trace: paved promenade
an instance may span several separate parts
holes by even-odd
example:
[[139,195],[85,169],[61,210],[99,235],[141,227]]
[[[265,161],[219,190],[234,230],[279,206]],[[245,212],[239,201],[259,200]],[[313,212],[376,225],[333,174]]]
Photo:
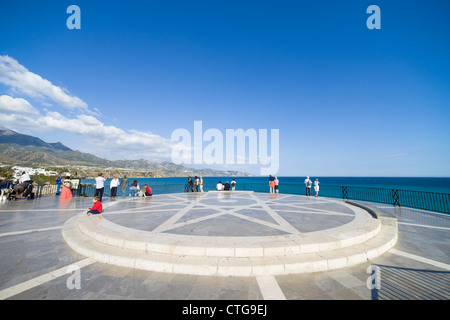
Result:
[[[202,194],[178,194],[156,195],[151,198],[104,200],[105,213],[100,217],[86,217],[80,213],[93,204],[91,198],[76,198],[66,201],[53,197],[0,203],[0,299],[150,299],[187,300],[342,299],[360,300],[431,299],[450,299],[450,216],[418,210],[371,203],[357,203],[373,210],[380,216],[376,220],[365,210],[337,199],[306,197],[297,195],[249,193],[221,193],[211,192]],[[110,241],[117,235],[130,239],[137,236],[151,243],[158,243],[153,249],[163,256],[178,250],[201,260],[203,256],[217,256],[218,262],[213,269],[189,268],[173,268],[165,272],[155,271],[155,263],[134,263],[129,266],[99,262],[103,260],[93,246],[84,247],[79,244],[91,242],[69,237],[77,234],[63,232],[70,229],[70,223],[75,223],[89,235]],[[369,247],[365,234],[374,239],[384,232],[383,226],[376,221],[389,216],[397,218],[398,233],[394,243],[366,261],[345,265],[338,260],[330,258],[335,250],[347,251],[356,246]],[[293,254],[294,258],[303,253],[322,258],[314,269],[288,263],[282,256]],[[223,262],[234,259],[250,263],[232,267]],[[266,263],[273,258],[282,264]],[[126,250],[123,246],[110,252]],[[97,223],[99,227],[92,229],[92,223]],[[167,242],[154,242],[156,238]],[[96,233],[103,228],[106,233]],[[199,242],[211,245],[200,246]],[[217,245],[220,250],[212,250]]]

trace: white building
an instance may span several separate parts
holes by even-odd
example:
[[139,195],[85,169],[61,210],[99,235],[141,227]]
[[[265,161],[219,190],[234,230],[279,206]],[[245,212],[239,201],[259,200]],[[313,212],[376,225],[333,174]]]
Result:
[[43,175],[48,176],[53,175],[57,175],[57,172],[55,171],[46,171],[45,169],[39,168],[35,168],[23,167],[15,166],[11,168],[14,170],[14,176],[15,178],[19,178],[22,174],[22,172],[26,172],[29,175]]

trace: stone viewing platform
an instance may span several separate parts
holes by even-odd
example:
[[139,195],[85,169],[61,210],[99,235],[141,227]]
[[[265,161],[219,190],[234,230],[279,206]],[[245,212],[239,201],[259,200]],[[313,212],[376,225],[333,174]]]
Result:
[[394,246],[397,240],[397,227],[395,222],[386,224],[363,209],[338,200],[290,195],[261,194],[250,192],[209,192],[160,195],[154,196],[149,202],[135,201],[116,202],[107,207],[103,216],[88,216],[82,213],[70,219],[63,227],[63,236],[71,248],[81,254],[101,262],[126,267],[154,271],[197,275],[244,276],[278,275],[332,270],[366,262],[381,255]]
[[[103,198],[104,214],[87,216],[85,210],[93,204],[90,197],[63,199],[52,197],[4,202],[0,206],[0,250],[2,258],[0,265],[0,299],[164,299],[173,300],[196,299],[238,300],[245,299],[449,299],[450,269],[449,244],[450,236],[450,216],[422,210],[395,207],[384,204],[285,194],[248,192],[218,192],[159,194],[145,198]],[[377,270],[382,287],[369,286],[373,270]],[[74,270],[78,270],[79,288],[72,284],[77,274]]]

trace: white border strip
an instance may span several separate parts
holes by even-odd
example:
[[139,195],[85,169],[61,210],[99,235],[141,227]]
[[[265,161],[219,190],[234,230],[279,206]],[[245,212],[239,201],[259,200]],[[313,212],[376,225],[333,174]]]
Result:
[[36,232],[49,231],[53,230],[62,229],[62,226],[57,226],[59,227],[53,227],[37,229],[33,229],[20,231],[11,232],[3,233],[0,234],[0,237],[14,235],[24,234]]
[[388,252],[396,254],[400,256],[415,260],[421,262],[429,264],[443,269],[450,270],[450,265],[437,261],[429,259],[419,256],[405,252],[396,249],[392,249]]
[[419,227],[429,228],[442,230],[446,230],[450,231],[450,228],[446,227],[442,227],[427,225],[417,224],[402,222],[397,222],[398,225],[405,225]]
[[4,300],[18,294],[38,286],[55,279],[71,273],[70,268],[72,266],[76,266],[74,267],[80,268],[84,267],[96,262],[95,260],[88,258],[83,260],[82,260],[70,265],[51,272],[45,274],[8,288],[0,291],[0,300]]
[[256,277],[261,293],[265,301],[266,300],[286,300],[286,298],[278,284],[274,276],[258,276],[260,277]]

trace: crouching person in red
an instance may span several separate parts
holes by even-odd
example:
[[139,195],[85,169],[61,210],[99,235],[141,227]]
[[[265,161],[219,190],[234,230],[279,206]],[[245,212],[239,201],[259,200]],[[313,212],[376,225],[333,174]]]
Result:
[[145,184],[145,196],[152,196],[152,189],[147,185],[149,184]]
[[94,205],[90,208],[87,209],[87,213],[88,215],[93,214],[98,214],[102,213],[102,203],[98,200],[100,200],[100,197],[96,196],[93,199]]

